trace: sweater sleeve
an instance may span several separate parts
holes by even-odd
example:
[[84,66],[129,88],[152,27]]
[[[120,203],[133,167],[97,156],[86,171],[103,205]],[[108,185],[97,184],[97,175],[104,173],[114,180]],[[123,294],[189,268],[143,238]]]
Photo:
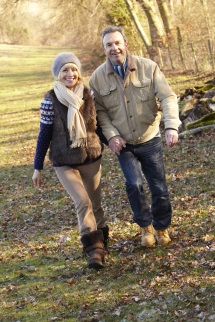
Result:
[[158,66],[156,66],[154,73],[154,86],[156,95],[161,103],[161,105],[163,112],[163,116],[165,127],[165,129],[169,129],[169,128],[177,130],[181,122],[179,118],[179,109],[177,101],[177,97],[168,83],[165,77],[161,71],[160,70]]
[[40,106],[40,129],[37,141],[36,151],[34,161],[34,169],[41,170],[43,169],[43,165],[45,157],[49,147],[52,137],[53,123],[54,115],[54,111],[52,103],[50,99],[46,98],[42,101],[42,102]]

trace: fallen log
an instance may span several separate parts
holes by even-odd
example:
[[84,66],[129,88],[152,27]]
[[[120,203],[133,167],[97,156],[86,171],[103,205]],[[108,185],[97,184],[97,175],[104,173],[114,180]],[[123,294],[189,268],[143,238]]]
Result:
[[204,126],[189,130],[183,132],[178,135],[179,139],[184,139],[185,137],[185,136],[193,134],[199,133],[203,131],[205,131],[209,129],[213,129],[214,128],[215,130],[215,124],[210,125]]

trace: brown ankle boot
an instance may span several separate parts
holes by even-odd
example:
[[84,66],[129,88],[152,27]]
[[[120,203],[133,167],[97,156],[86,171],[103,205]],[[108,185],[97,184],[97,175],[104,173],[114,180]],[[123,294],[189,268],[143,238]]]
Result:
[[84,251],[88,256],[89,257],[88,262],[88,266],[89,268],[100,269],[104,267],[105,258],[105,254],[104,245],[103,243],[104,239],[102,230],[98,229],[100,230],[93,231],[87,234],[85,234],[81,237],[81,241],[83,245],[84,249]]
[[149,225],[149,226],[142,228],[141,227],[142,232],[142,235],[141,244],[146,247],[150,247],[152,246],[156,243],[155,236],[155,230],[152,224]]
[[109,228],[106,224],[106,226],[101,228],[100,227],[97,229],[101,229],[103,233],[104,241],[103,240],[104,245],[104,249],[108,252],[108,248],[109,232]]
[[171,240],[168,233],[168,232],[167,228],[166,230],[156,230],[156,238],[159,245],[163,245],[168,244]]

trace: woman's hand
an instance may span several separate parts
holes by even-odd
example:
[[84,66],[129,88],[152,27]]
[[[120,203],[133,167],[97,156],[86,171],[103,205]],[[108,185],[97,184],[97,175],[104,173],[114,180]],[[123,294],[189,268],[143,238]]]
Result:
[[40,186],[42,185],[41,172],[40,170],[36,170],[35,168],[32,179],[35,186],[41,187]]

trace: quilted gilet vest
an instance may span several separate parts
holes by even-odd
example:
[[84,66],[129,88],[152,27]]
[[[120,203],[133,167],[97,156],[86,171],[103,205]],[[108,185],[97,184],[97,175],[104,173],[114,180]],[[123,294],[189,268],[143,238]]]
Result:
[[61,166],[66,165],[71,166],[75,166],[91,162],[100,158],[103,146],[99,138],[96,133],[96,112],[93,99],[87,87],[85,87],[83,96],[84,103],[80,110],[85,123],[87,134],[87,147],[70,148],[71,142],[69,132],[67,126],[67,115],[68,107],[59,102],[54,92],[54,90],[50,90],[45,96],[50,98],[52,102],[54,110],[54,116],[52,138],[49,153],[49,157],[52,162],[54,166]]

